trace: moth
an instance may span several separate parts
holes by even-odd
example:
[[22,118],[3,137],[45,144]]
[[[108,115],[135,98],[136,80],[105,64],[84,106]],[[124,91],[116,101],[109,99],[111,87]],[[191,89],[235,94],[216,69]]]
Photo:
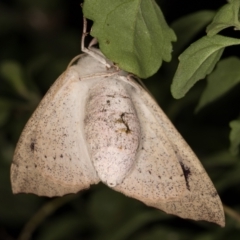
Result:
[[83,33],[82,48],[83,53],[75,66],[70,66],[56,81],[47,93],[27,123],[20,137],[15,151],[11,168],[11,181],[13,193],[32,193],[42,196],[61,196],[71,193],[76,193],[101,181],[111,188],[128,196],[139,200],[148,205],[177,216],[195,220],[205,220],[224,226],[225,221],[222,203],[214,186],[197,157],[155,101],[145,89],[135,81],[131,75],[119,69],[94,47],[84,48],[84,34]]

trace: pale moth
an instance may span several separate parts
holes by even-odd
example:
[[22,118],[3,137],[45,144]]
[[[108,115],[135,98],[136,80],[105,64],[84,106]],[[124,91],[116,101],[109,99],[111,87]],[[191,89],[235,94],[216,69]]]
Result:
[[92,47],[84,48],[84,40],[86,33],[85,25],[82,41],[82,54],[76,65],[70,66],[56,81],[44,97],[24,128],[15,151],[11,168],[11,181],[13,193],[32,193],[42,196],[61,196],[71,193],[76,193],[101,181],[111,188],[122,193],[168,213],[184,218],[214,222],[222,226],[226,225],[221,201],[213,184],[196,156],[154,100],[145,89],[135,82],[131,75],[119,69],[112,63],[98,50]]

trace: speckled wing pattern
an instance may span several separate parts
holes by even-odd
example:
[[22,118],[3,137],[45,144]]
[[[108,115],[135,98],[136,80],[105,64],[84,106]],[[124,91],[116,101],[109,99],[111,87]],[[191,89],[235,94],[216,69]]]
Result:
[[226,224],[222,204],[216,190],[206,172],[196,156],[161,109],[145,89],[133,82],[128,87],[140,122],[141,130],[141,143],[136,160],[135,166],[130,174],[124,179],[123,183],[118,185],[114,189],[139,200],[150,206],[152,206],[171,214],[177,215],[184,218],[214,222],[222,226]]
[[81,80],[78,73],[74,67],[70,67],[59,77],[47,93],[26,125],[23,131],[16,148],[11,168],[11,178],[13,193],[23,192],[46,196],[61,196],[68,193],[75,193],[90,186],[90,184],[95,184],[100,181],[91,162],[85,141],[83,126],[84,116],[84,108],[87,88]]

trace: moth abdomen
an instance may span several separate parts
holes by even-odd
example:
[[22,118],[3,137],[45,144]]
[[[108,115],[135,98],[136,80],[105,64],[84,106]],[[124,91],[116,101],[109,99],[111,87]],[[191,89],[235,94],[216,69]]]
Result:
[[140,126],[134,106],[123,82],[112,79],[106,79],[97,84],[90,90],[88,99],[86,105],[85,128],[85,132],[92,162],[101,180],[111,187],[113,187],[122,182],[134,165],[139,144],[140,138]]

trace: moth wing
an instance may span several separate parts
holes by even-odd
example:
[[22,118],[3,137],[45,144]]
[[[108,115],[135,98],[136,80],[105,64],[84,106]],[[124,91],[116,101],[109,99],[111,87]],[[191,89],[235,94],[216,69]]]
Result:
[[65,194],[77,192],[99,182],[99,179],[89,157],[87,146],[84,135],[84,129],[85,101],[90,81],[81,81],[75,65],[69,68],[60,76],[49,90],[29,120],[24,129],[18,143],[15,151],[11,168],[11,180],[13,192],[16,193],[23,192],[46,196],[61,196]]
[[150,206],[163,210],[167,213],[176,215],[180,217],[196,220],[204,220],[217,223],[222,226],[226,224],[222,204],[216,190],[206,172],[196,156],[188,145],[172,124],[168,118],[146,90],[132,82],[129,91],[139,119],[141,128],[141,143],[137,157],[135,166],[130,174],[126,177],[122,183],[115,187],[114,189],[139,200]]

